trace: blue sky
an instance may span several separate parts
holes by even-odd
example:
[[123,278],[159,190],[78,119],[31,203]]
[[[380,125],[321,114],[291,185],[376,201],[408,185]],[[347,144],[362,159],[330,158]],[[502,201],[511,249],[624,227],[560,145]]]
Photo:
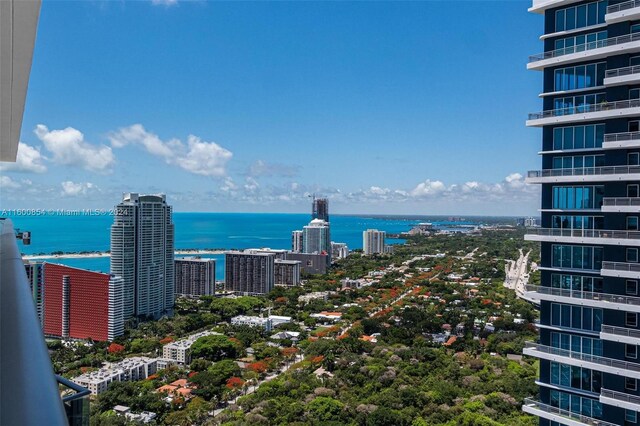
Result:
[[525,70],[527,56],[541,51],[542,16],[527,13],[528,1],[348,2],[223,2],[141,1],[43,2],[24,118],[18,164],[2,164],[2,203],[4,208],[107,208],[117,203],[122,192],[165,192],[176,211],[234,211],[307,212],[310,192],[329,196],[334,213],[491,214],[536,214],[540,188],[523,184],[525,171],[539,168],[540,131],[524,127],[527,112],[540,110],[541,73]]

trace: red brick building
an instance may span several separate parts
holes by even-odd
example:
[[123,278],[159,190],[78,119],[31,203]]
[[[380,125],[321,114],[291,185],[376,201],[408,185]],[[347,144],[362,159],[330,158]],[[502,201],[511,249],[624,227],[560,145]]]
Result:
[[124,328],[123,307],[124,300],[122,279],[111,275],[50,263],[44,263],[44,302],[43,329],[45,335],[65,338],[80,339],[92,339],[96,341],[102,341],[111,340],[122,333]]

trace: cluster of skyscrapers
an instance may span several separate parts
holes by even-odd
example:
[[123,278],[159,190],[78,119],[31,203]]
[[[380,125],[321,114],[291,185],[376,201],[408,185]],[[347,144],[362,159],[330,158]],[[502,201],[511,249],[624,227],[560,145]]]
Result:
[[539,343],[527,343],[524,353],[540,359],[539,399],[526,399],[523,410],[540,417],[540,425],[637,425],[640,408],[640,319],[640,301],[638,283],[640,279],[640,49],[640,1],[621,1],[534,0],[529,11],[544,15],[543,53],[529,57],[527,68],[542,72],[543,90],[541,94],[543,111],[529,115],[528,126],[542,129],[542,170],[528,172],[527,182],[542,186],[541,227],[528,229],[526,239],[541,242],[540,285],[528,285],[525,297],[541,305]]
[[[215,291],[215,260],[194,257],[174,259],[174,229],[171,206],[167,204],[165,195],[142,195],[127,192],[114,211],[114,219],[111,229],[111,265],[109,274],[84,270],[45,262],[26,262],[25,266],[42,328],[46,335],[74,339],[111,340],[124,332],[125,325],[171,314],[176,296],[192,296],[213,295]],[[264,295],[271,291],[275,285],[290,286],[300,285],[301,272],[316,274],[326,272],[332,258],[346,257],[348,250],[347,244],[331,242],[327,199],[318,198],[313,201],[311,222],[301,231],[294,231],[293,250],[252,249],[225,253],[225,289],[245,295]]]
[[331,263],[332,258],[340,258],[348,256],[348,247],[343,243],[332,243],[330,236],[329,210],[327,198],[313,198],[311,222],[300,230],[292,231],[292,250],[251,249],[240,252],[236,251],[225,253],[225,289],[248,295],[262,295],[268,293],[275,285],[290,286],[300,285],[300,272],[305,272],[313,274],[323,274]]
[[296,230],[292,232],[292,251],[295,253],[320,254],[326,255],[327,264],[330,264],[332,260],[346,257],[349,252],[348,247],[343,243],[336,243],[331,241],[329,214],[329,203],[327,198],[317,198],[314,196],[312,204],[312,213],[310,223],[301,230]]
[[45,262],[25,262],[25,268],[44,335],[75,339],[110,340],[123,333],[125,324],[132,320],[142,320],[171,314],[176,292],[183,294],[212,294],[215,281],[215,264],[188,259],[180,262],[178,274],[174,269],[174,228],[171,208],[166,202],[165,195],[141,195],[128,192],[114,210],[114,220],[111,230],[111,270],[109,274],[91,271]]

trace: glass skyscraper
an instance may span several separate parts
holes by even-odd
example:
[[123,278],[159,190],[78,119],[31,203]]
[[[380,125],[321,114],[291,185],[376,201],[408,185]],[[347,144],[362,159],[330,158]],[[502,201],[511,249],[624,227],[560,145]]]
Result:
[[167,204],[165,195],[141,195],[133,193],[128,193],[123,196],[123,201],[115,207],[114,222],[111,228],[111,273],[124,278],[124,318],[135,316],[141,318],[157,318],[164,314],[171,313],[174,303],[174,227],[172,219],[172,208]]
[[542,129],[542,170],[528,172],[527,183],[541,185],[541,227],[527,230],[526,240],[541,242],[540,286],[527,286],[525,297],[541,306],[539,343],[527,343],[523,353],[540,359],[539,398],[526,399],[523,410],[539,417],[541,425],[636,425],[640,408],[640,326],[639,264],[640,234],[638,227],[640,206],[640,1],[534,0],[530,12],[544,15],[543,53],[530,57],[526,68],[542,72],[542,112],[530,114],[526,126]]

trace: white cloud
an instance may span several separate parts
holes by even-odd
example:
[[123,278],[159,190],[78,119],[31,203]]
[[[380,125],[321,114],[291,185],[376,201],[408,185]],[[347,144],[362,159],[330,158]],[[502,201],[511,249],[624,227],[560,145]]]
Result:
[[231,177],[226,177],[223,184],[220,188],[222,191],[227,192],[234,191],[238,188],[237,186]]
[[161,140],[157,135],[147,131],[141,124],[135,124],[111,133],[109,139],[113,147],[120,148],[130,144],[137,144],[142,146],[151,154],[163,158],[167,164],[176,165],[189,172],[201,175],[219,177],[226,175],[226,164],[233,156],[232,152],[213,142],[207,142],[194,135],[189,135],[186,146],[179,139],[172,139],[168,141]]
[[244,187],[248,192],[256,192],[260,185],[259,184],[255,179],[251,177],[247,177],[246,180]]
[[419,183],[414,189],[410,191],[410,195],[414,197],[421,197],[428,196],[441,193],[447,190],[443,182],[439,181],[432,181],[428,179],[423,182]]
[[17,182],[11,179],[10,177],[6,176],[0,176],[0,189],[17,189],[21,187],[21,185]]
[[299,171],[299,167],[295,166],[278,163],[269,163],[262,160],[258,160],[249,167],[248,174],[253,177],[266,176],[272,176],[293,177],[298,175]]
[[20,142],[18,147],[16,163],[0,163],[0,170],[21,172],[44,173],[47,169],[43,162],[44,158],[41,154],[39,150],[25,143]]
[[53,154],[52,162],[64,165],[78,166],[90,171],[97,172],[105,172],[109,171],[115,162],[115,157],[110,147],[103,145],[96,146],[86,142],[82,133],[75,128],[69,127],[59,130],[54,130],[50,131],[45,125],[39,124],[34,131],[38,138],[43,142],[46,149]]
[[62,189],[61,195],[66,196],[71,196],[86,195],[90,191],[96,188],[95,185],[89,182],[83,183],[75,183],[71,181],[65,181],[61,183]]
[[151,0],[151,3],[156,6],[160,5],[163,6],[170,6],[177,5],[178,1],[179,0]]
[[206,142],[195,136],[191,135],[188,138],[188,149],[186,153],[176,158],[176,163],[184,169],[193,173],[208,176],[222,176],[226,173],[225,168],[227,161],[232,157],[232,153],[213,142]]

